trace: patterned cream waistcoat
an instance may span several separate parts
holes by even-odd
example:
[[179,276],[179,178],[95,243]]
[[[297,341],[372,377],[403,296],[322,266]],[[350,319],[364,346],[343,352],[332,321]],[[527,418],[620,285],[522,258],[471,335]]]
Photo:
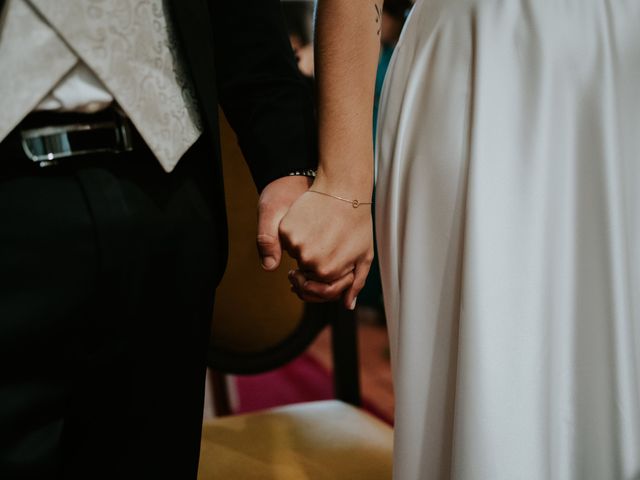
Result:
[[171,171],[184,153],[199,137],[201,130],[195,103],[181,70],[172,39],[162,0],[9,0],[0,45],[0,70],[12,74],[0,76],[0,90],[15,92],[0,99],[0,138],[4,137],[60,80],[79,61],[84,62],[104,84],[128,116],[166,171]]

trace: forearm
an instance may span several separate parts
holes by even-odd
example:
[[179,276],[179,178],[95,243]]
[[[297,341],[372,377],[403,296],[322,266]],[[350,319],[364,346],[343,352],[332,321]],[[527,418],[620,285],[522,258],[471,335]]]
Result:
[[214,40],[218,95],[218,100],[237,137],[258,189],[262,190],[268,183],[291,172],[317,168],[317,129],[314,116],[312,92],[299,73],[287,34],[279,0],[251,0],[239,1],[217,0],[210,2],[211,16],[214,27]]
[[373,184],[373,151],[372,122],[375,79],[380,47],[379,35],[383,0],[318,0],[316,17],[315,66],[318,94],[319,147],[320,160],[316,185],[333,191],[327,193],[358,198],[363,201],[370,197]]

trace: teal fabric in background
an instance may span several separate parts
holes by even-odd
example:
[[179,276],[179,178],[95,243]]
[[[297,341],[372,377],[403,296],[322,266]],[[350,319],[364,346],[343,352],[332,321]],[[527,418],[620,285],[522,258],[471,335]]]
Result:
[[[375,251],[374,259],[365,285],[358,298],[358,304],[372,307],[383,313],[384,308],[383,306],[382,289],[378,262],[377,247],[378,246],[374,245]],[[386,73],[394,50],[393,45],[382,45],[379,63],[377,71],[374,95],[373,126],[374,138],[377,130],[377,120],[378,106]]]
[[386,73],[394,50],[394,45],[382,45],[376,79],[374,97],[373,124],[374,134],[374,138],[377,130],[377,120],[378,106]]

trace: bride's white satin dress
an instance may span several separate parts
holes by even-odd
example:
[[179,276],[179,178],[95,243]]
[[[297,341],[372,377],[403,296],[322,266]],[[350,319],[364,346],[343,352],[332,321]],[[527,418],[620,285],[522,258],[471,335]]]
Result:
[[389,321],[396,399],[395,479],[400,480],[640,480],[640,0],[417,0],[391,62],[379,114],[377,181],[377,227],[385,301]]

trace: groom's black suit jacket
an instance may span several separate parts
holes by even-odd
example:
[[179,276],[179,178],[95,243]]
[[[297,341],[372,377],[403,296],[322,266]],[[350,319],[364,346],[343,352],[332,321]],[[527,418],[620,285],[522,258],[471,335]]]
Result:
[[[202,413],[205,350],[208,343],[214,282],[221,275],[226,257],[226,229],[218,127],[218,104],[222,107],[237,136],[259,191],[271,181],[290,172],[314,167],[316,144],[311,96],[298,72],[283,24],[278,0],[163,0],[182,50],[183,65],[191,76],[204,125],[204,135],[167,176],[146,150],[136,151],[137,162],[111,162],[112,157],[94,156],[95,164],[47,173],[10,176],[0,182],[1,215],[0,232],[0,293],[0,331],[0,363],[11,366],[10,375],[0,376],[0,478],[110,478],[195,478]],[[202,215],[201,192],[213,213]]]
[[210,142],[213,154],[213,208],[218,212],[220,245],[226,245],[226,225],[224,221],[224,199],[219,148],[218,105],[220,105],[235,132],[258,189],[262,190],[272,180],[298,170],[316,168],[316,138],[311,93],[298,71],[284,27],[279,0],[170,0],[171,15],[186,65],[191,77],[205,126],[205,134]]
[[[217,223],[221,258],[219,264],[223,266],[226,261],[226,222],[219,141],[218,116],[219,104],[235,132],[259,192],[275,179],[295,171],[316,168],[316,137],[311,93],[298,71],[284,27],[279,0],[171,0],[168,2],[170,18],[178,38],[184,63],[191,78],[205,126],[205,134],[212,156],[211,201]],[[7,1],[0,0],[0,13]]]

